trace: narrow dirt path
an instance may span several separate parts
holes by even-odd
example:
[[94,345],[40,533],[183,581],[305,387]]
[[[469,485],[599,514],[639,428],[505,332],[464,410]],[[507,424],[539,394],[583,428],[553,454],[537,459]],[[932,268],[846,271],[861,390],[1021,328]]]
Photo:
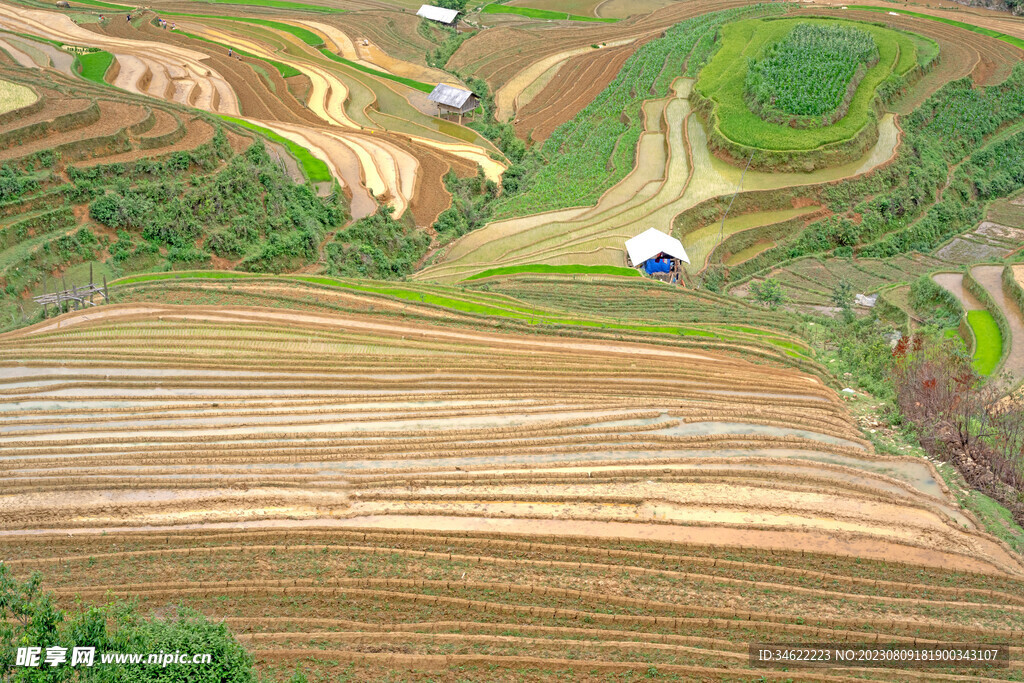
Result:
[[932,276],[933,281],[953,294],[960,302],[966,311],[983,310],[984,308],[980,301],[964,288],[962,273],[939,273]]
[[1012,374],[1015,382],[1024,377],[1024,314],[1018,306],[1007,298],[1002,285],[1003,265],[986,265],[974,267],[971,272],[974,277],[987,291],[1002,311],[1008,323],[1011,336],[1009,341],[1010,347],[1003,367]]

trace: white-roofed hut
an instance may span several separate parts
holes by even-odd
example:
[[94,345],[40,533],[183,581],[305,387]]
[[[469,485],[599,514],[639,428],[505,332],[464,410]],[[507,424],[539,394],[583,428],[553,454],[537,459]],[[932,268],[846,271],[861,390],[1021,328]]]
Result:
[[438,116],[443,117],[458,114],[460,124],[464,115],[476,109],[479,105],[479,98],[470,91],[444,84],[438,84],[427,98],[438,105]]
[[627,265],[638,269],[654,278],[671,282],[678,282],[681,274],[681,263],[691,263],[681,242],[677,239],[655,228],[651,228],[640,234],[626,241]]
[[428,5],[422,5],[417,12],[417,16],[446,25],[450,27],[455,27],[459,12],[458,10],[444,8]]

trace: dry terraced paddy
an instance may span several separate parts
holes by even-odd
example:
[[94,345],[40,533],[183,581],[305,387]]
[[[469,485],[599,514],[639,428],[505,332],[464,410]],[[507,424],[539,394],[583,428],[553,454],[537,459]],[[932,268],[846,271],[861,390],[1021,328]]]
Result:
[[[377,199],[394,207],[397,217],[412,205],[417,225],[429,226],[448,203],[437,199],[448,196],[440,177],[451,167],[462,175],[472,174],[479,165],[490,179],[497,181],[506,165],[493,157],[494,148],[471,130],[424,115],[408,101],[417,91],[361,72],[327,58],[287,32],[207,17],[181,21],[181,26],[190,33],[294,69],[309,79],[310,87],[304,105],[320,122],[315,126],[305,122],[253,121],[304,147],[325,163],[351,193],[354,216],[361,217],[373,212]],[[292,22],[313,29],[346,55],[345,33],[321,22]],[[396,61],[391,68],[409,70]]]
[[[813,376],[700,351],[430,325],[381,316],[135,303],[73,313],[0,337],[0,464],[6,485],[0,498],[0,556],[19,576],[41,569],[63,603],[136,596],[147,609],[181,602],[228,621],[268,673],[300,662],[314,672],[379,676],[381,668],[417,672],[455,667],[470,680],[531,680],[567,672],[592,678],[639,667],[682,678],[779,679],[747,665],[747,641],[777,639],[849,642],[978,641],[1013,645],[1014,669],[984,673],[1001,679],[1020,669],[1024,615],[1024,565],[953,503],[927,460],[878,456],[861,437],[833,391]],[[947,680],[945,672],[835,671],[828,680]]]
[[120,66],[113,84],[126,90],[195,107],[217,113],[235,115],[239,113],[238,102],[227,81],[202,61],[206,55],[196,51],[153,41],[139,41],[109,37],[89,30],[73,22],[71,18],[60,13],[34,10],[8,5],[0,5],[0,27],[10,31],[30,34],[72,45],[100,48],[112,53]]
[[[96,47],[112,52],[117,60],[107,77],[119,88],[161,99],[166,99],[220,114],[239,115],[309,149],[349,191],[356,218],[374,212],[377,199],[394,207],[398,216],[411,206],[416,223],[428,227],[449,203],[441,177],[452,167],[461,175],[473,174],[479,164],[491,179],[497,180],[505,165],[491,156],[496,150],[471,130],[423,115],[405,98],[409,88],[364,74],[325,57],[288,32],[218,18],[179,18],[179,29],[215,42],[184,40],[179,35],[147,25],[141,31],[118,23],[99,34],[77,25],[62,14],[6,7],[0,9],[0,27],[74,44]],[[220,45],[232,45],[258,58],[296,70],[309,79],[309,91],[302,106],[289,94],[276,104],[264,105],[265,99],[277,99],[277,90],[287,91],[284,81],[275,81],[263,66],[264,76],[219,54]],[[308,27],[321,32],[337,48],[344,34],[328,25],[313,21]],[[395,60],[389,64],[397,70],[402,64]],[[254,112],[271,118],[253,119]]]

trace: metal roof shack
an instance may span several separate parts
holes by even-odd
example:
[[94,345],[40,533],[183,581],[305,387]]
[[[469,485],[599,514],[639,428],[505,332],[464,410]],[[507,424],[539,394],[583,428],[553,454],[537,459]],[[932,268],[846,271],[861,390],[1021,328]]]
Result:
[[454,26],[459,13],[458,10],[449,9],[428,5],[422,5],[417,12],[417,16],[451,26]]
[[438,115],[449,114],[457,114],[461,117],[465,114],[476,109],[479,104],[479,98],[470,91],[444,84],[438,84],[428,96],[428,100],[438,104]]
[[642,263],[663,253],[668,256],[685,262],[690,263],[688,256],[681,242],[677,239],[654,228],[650,228],[643,233],[626,241],[625,246],[630,260],[634,266],[638,266]]

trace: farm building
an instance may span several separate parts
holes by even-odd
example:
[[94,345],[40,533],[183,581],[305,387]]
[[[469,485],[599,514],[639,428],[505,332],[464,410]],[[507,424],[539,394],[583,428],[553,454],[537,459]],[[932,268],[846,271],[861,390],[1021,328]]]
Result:
[[691,263],[681,242],[677,239],[655,228],[651,228],[646,231],[626,241],[625,246],[627,254],[627,266],[642,268],[648,275],[652,275],[661,279],[669,279],[674,282],[680,270],[680,262]]
[[422,5],[417,12],[417,16],[452,27],[456,25],[459,12],[453,9],[449,9],[428,5]]
[[460,124],[465,114],[476,109],[479,104],[479,98],[470,91],[444,84],[438,84],[428,96],[429,101],[437,103],[439,116],[459,114]]

